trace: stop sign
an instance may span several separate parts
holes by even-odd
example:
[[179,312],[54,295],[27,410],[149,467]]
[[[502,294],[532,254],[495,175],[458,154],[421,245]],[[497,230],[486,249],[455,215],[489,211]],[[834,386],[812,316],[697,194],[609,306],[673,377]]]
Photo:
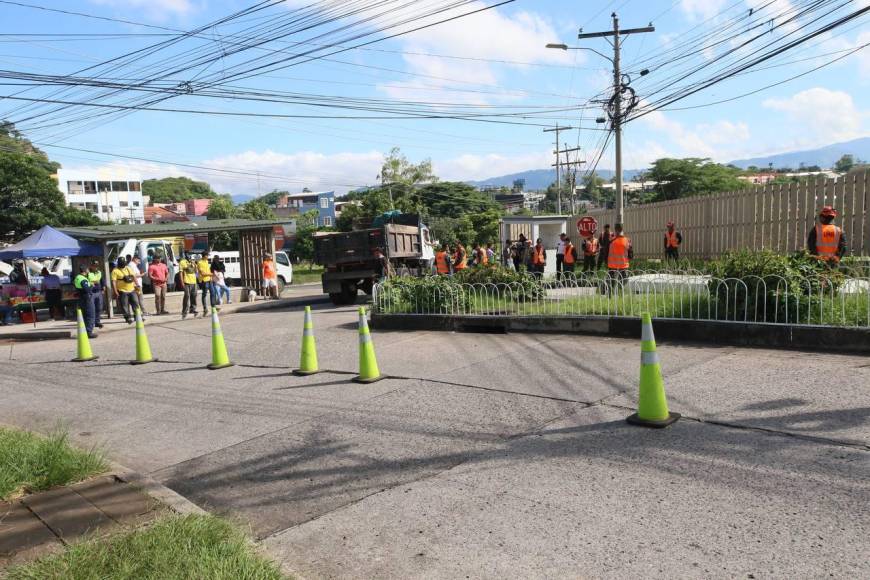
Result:
[[597,221],[592,217],[587,216],[582,218],[577,221],[577,229],[579,234],[584,237],[589,238],[593,236],[595,231],[597,228]]

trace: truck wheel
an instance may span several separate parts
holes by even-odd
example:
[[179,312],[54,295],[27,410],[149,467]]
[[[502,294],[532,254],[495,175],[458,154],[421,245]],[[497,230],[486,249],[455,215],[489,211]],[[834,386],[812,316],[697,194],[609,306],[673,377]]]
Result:
[[343,304],[354,304],[356,301],[358,291],[355,283],[343,283],[342,286],[342,291],[341,293],[343,301]]
[[344,304],[343,299],[343,293],[329,293],[329,296],[332,303],[337,306],[340,306]]
[[286,286],[286,283],[283,277],[284,276],[279,276],[277,282],[277,288],[279,297],[282,293],[283,293]]

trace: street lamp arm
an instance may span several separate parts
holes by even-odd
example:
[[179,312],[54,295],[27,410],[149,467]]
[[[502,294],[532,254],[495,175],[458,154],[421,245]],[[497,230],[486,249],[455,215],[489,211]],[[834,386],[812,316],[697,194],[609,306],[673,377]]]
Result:
[[546,48],[558,49],[563,50],[585,50],[590,51],[604,58],[613,64],[613,59],[594,49],[585,47],[570,47],[564,44],[558,44],[552,43],[546,45]]

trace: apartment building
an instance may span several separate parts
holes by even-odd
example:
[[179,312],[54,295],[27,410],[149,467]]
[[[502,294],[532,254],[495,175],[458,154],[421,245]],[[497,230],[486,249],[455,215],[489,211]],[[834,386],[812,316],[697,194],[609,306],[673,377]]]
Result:
[[103,172],[89,173],[60,169],[57,175],[58,187],[64,195],[67,205],[89,211],[102,220],[114,223],[129,223],[140,224],[145,223],[144,214],[145,201],[141,191],[141,176],[123,172],[113,173]]

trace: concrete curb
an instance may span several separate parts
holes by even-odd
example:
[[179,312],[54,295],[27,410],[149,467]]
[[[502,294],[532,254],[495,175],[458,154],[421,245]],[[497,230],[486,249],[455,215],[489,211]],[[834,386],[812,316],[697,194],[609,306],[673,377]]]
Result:
[[[330,303],[330,298],[326,295],[307,297],[298,297],[250,303],[234,303],[232,310],[222,310],[221,317],[238,313],[247,313],[285,308],[299,307],[310,305]],[[32,331],[24,332],[11,332],[0,335],[0,340],[32,341],[47,340],[76,339],[76,330],[61,329],[57,330]],[[160,316],[152,315],[148,317],[148,325],[157,325],[170,322],[180,321],[180,314],[167,316]],[[98,335],[102,335],[130,329],[132,325],[112,323],[106,326],[98,331]]]
[[184,515],[206,515],[208,512],[174,491],[159,483],[154,479],[114,462],[110,461],[110,474],[120,480],[135,486],[154,499],[167,506],[177,513]]
[[[870,329],[820,326],[665,319],[654,319],[656,339],[678,342],[696,342],[783,349],[870,354]],[[552,317],[472,316],[389,314],[373,314],[370,323],[371,328],[385,330],[418,330],[501,333],[511,332],[558,333],[600,335],[639,339],[641,332],[640,318],[616,317],[584,317],[576,316]]]

